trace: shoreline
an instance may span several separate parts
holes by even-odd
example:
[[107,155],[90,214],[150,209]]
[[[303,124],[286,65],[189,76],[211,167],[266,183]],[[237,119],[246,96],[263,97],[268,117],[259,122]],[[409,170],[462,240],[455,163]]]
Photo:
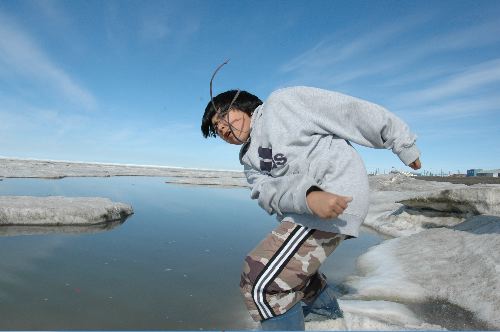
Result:
[[500,177],[480,177],[476,176],[472,177],[455,177],[425,176],[418,176],[413,178],[417,180],[425,181],[446,182],[456,184],[464,184],[468,186],[478,184],[500,184]]
[[[28,178],[59,179],[67,177],[100,177],[123,176],[137,176],[166,177],[170,179],[170,182],[176,183],[186,179],[200,179],[201,184],[208,179],[212,179],[217,182],[217,180],[225,184],[223,179],[231,179],[238,184],[245,180],[243,172],[239,171],[221,170],[193,169],[163,166],[147,166],[116,164],[88,163],[40,160],[12,159],[0,158],[0,179],[13,178]],[[198,184],[195,182],[188,184]]]
[[[0,180],[7,178],[26,178],[59,179],[67,177],[101,177],[124,176],[135,176],[168,177],[167,183],[185,185],[197,185],[231,187],[248,187],[243,171],[235,170],[188,168],[172,166],[128,164],[72,161],[6,157],[0,156]],[[426,176],[407,177],[407,178],[423,181],[456,184],[463,184],[469,186],[477,184],[500,184],[500,178],[490,177],[456,177]],[[398,174],[380,174],[379,176],[393,176]],[[377,176],[370,175],[367,177],[372,178]]]
[[138,164],[113,163],[111,162],[94,162],[82,161],[60,160],[44,159],[28,158],[12,157],[0,156],[0,162],[4,160],[34,162],[61,163],[70,164],[80,164],[97,165],[118,166],[133,167],[148,168],[171,169],[189,170],[198,171],[210,171],[233,172],[239,172],[238,170],[214,169],[207,168],[185,167],[178,166],[160,165]]

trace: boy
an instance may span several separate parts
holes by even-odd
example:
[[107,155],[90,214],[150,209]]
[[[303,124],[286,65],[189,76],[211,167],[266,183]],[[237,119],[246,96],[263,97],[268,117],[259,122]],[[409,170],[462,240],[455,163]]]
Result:
[[357,237],[359,228],[368,212],[369,196],[368,178],[364,163],[350,141],[369,147],[392,149],[404,164],[416,169],[420,169],[419,151],[415,144],[416,137],[402,120],[380,106],[340,93],[309,87],[292,87],[274,91],[264,103],[257,97],[245,91],[233,90],[219,94],[206,107],[201,126],[204,137],[219,136],[228,143],[242,145],[239,158],[251,188],[251,199],[257,199],[260,206],[270,214],[276,213],[280,224],[246,257],[240,285],[246,304],[253,319],[261,322],[262,330],[304,330],[304,314],[314,313],[332,318],[342,317],[342,313],[324,275],[319,272],[320,266],[343,239]]

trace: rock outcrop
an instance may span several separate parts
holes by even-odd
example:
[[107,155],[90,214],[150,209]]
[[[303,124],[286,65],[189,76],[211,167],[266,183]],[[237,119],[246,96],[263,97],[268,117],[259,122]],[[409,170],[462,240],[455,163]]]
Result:
[[73,226],[94,225],[110,222],[123,220],[134,212],[132,207],[126,204],[113,202],[107,198],[91,197],[66,197],[54,196],[44,197],[22,196],[0,196],[0,226],[15,225],[29,225],[46,226],[69,225]]
[[483,214],[500,216],[500,186],[475,185],[465,188],[449,189],[419,197],[398,201],[407,207],[417,211],[428,212],[438,212],[448,214],[470,216]]

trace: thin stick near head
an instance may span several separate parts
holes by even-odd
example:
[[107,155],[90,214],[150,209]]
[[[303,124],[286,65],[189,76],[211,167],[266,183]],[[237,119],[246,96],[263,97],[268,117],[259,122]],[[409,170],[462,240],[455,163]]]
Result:
[[[228,107],[224,110],[217,108],[213,100],[213,81],[216,75],[221,68],[229,62],[229,58],[227,60],[218,66],[214,72],[211,78],[210,83],[210,92],[211,102],[217,115],[222,118],[225,113],[228,113],[234,103],[238,97],[240,93],[240,91],[238,88],[236,93]],[[227,123],[231,132],[235,138],[235,139],[241,143],[245,143],[245,142],[241,140],[236,136],[234,132],[233,127],[229,122],[227,118],[226,120],[226,124]]]
[[[218,66],[214,72],[211,78],[210,83],[210,94],[212,106],[213,106],[217,114],[222,115],[223,111],[222,110],[217,108],[213,100],[213,81],[216,75],[221,68],[229,62],[229,58],[227,60]],[[240,93],[240,90],[238,89],[228,108],[224,112],[229,111],[236,100]]]
[[213,81],[216,75],[221,68],[229,62],[229,59],[227,59],[227,60],[218,66],[214,72],[211,78],[210,83],[210,92],[211,102],[216,112],[218,112],[218,110],[213,100]]

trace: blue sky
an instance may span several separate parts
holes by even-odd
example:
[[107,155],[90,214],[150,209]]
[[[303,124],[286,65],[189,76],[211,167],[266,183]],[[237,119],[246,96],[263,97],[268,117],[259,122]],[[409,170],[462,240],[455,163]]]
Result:
[[[214,94],[236,87],[249,91],[264,99],[274,90],[285,86],[306,85],[338,91],[381,104],[406,121],[417,135],[424,171],[464,171],[469,168],[500,168],[500,1],[116,1],[76,1],[0,1],[0,156],[44,159],[162,165],[219,169],[241,169],[237,156],[239,148],[215,139],[204,140],[199,129],[202,113],[209,99],[209,80],[214,69],[227,58],[231,59],[214,81]],[[369,171],[397,169],[408,170],[390,150],[378,150],[357,146]]]

